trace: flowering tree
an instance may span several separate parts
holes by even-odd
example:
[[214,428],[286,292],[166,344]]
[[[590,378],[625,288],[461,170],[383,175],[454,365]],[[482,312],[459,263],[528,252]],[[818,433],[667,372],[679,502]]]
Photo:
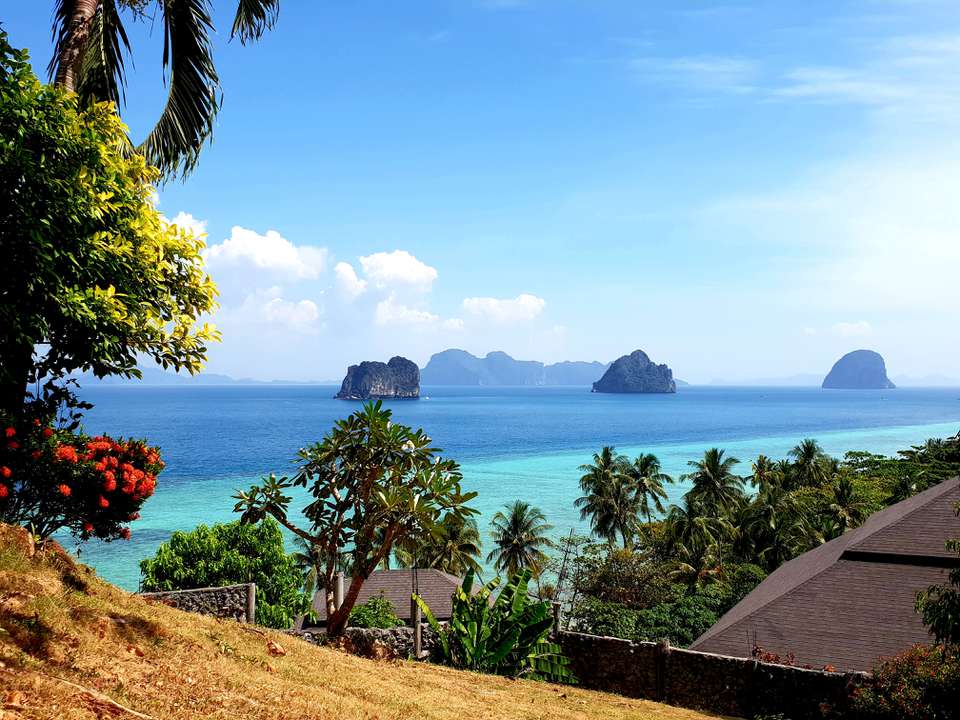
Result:
[[[270,477],[235,496],[243,522],[256,522],[269,514],[308,545],[322,565],[317,569],[325,590],[328,635],[342,633],[365,580],[399,542],[434,531],[445,518],[466,518],[477,512],[466,505],[477,493],[461,493],[461,474],[457,462],[442,459],[425,432],[392,422],[390,413],[378,401],[338,422],[323,441],[300,451],[301,467],[293,479]],[[305,487],[313,499],[302,511],[310,525],[303,527],[287,516],[292,497],[286,493],[295,486]],[[345,551],[351,559],[352,578],[340,608],[335,607],[333,591],[335,575]]]
[[38,418],[26,421],[21,418],[18,422],[0,420],[0,522],[26,526],[43,539],[62,528],[82,539],[96,537],[106,540],[130,537],[129,523],[137,519],[143,502],[154,493],[157,475],[164,467],[157,450],[137,440],[115,440],[106,436],[89,437],[66,430],[56,430],[46,425]]
[[47,398],[62,405],[74,399],[64,381],[70,374],[90,370],[96,375],[139,376],[138,359],[150,358],[165,367],[196,373],[205,361],[207,344],[218,337],[215,330],[199,320],[214,308],[215,287],[205,272],[200,254],[204,242],[184,228],[168,223],[154,206],[156,171],[129,150],[125,129],[110,104],[79,105],[75,94],[40,83],[31,71],[26,52],[13,49],[0,30],[0,254],[4,273],[0,289],[0,411],[15,417],[23,412],[28,389],[38,385],[59,390]]

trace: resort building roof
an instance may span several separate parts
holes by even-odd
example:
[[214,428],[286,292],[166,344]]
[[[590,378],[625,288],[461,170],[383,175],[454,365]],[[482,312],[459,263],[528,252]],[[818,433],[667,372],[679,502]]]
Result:
[[948,539],[960,536],[960,525],[954,509],[960,498],[960,479],[951,479],[873,515],[860,527],[782,565],[725,615],[690,647],[694,650],[750,658],[755,645],[783,656],[792,654],[798,664],[831,665],[838,669],[869,671],[880,657],[892,656],[916,644],[932,640],[914,607],[917,592],[931,585],[945,582],[950,568],[960,564],[960,559],[944,547]]

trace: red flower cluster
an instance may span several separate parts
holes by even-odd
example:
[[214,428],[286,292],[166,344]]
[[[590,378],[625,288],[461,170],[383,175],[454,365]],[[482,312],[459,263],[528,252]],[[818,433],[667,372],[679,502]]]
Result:
[[[126,524],[138,518],[140,506],[155,492],[157,475],[164,467],[157,449],[135,440],[116,440],[106,436],[89,437],[49,427],[36,418],[26,423],[6,423],[0,418],[0,500],[0,522],[70,529],[82,538],[94,536],[104,539],[130,538],[130,531]],[[20,516],[24,512],[39,512],[44,517]],[[11,503],[13,497],[25,502]]]

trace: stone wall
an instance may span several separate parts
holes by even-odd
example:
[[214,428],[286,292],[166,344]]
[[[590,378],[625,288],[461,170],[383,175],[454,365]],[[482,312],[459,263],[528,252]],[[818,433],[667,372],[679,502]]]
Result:
[[140,594],[144,597],[154,599],[181,610],[214,616],[219,618],[236,620],[240,622],[253,623],[255,618],[256,586],[255,582],[237,585],[158,592],[145,592]]
[[556,636],[582,687],[612,692],[720,714],[744,717],[781,713],[792,720],[823,717],[823,706],[841,707],[849,696],[851,686],[859,683],[863,676],[858,673],[835,673],[762,663],[751,659],[736,658],[673,648],[664,643],[633,642],[622,639],[561,632]]
[[[413,628],[408,626],[399,626],[388,629],[347,627],[344,631],[342,638],[337,640],[338,646],[345,651],[365,657],[380,659],[386,658],[409,659],[414,657],[414,647]],[[437,644],[437,635],[429,625],[423,624],[421,628],[422,652],[431,657]],[[326,636],[322,633],[315,633],[308,630],[295,633],[306,641],[321,644],[326,643]]]

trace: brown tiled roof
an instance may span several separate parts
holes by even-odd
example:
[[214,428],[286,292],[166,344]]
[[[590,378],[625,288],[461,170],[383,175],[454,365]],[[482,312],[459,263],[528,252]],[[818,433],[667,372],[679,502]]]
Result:
[[[409,621],[411,614],[411,595],[413,591],[413,571],[409,569],[375,571],[363,584],[357,600],[357,606],[382,593],[393,604],[395,612],[400,619]],[[461,579],[453,575],[434,569],[417,569],[417,577],[420,596],[424,599],[434,615],[439,620],[446,620],[450,618],[452,610],[452,597],[456,589],[461,583]],[[345,592],[349,587],[351,578],[344,578]],[[320,595],[320,605],[314,606],[322,608],[322,595]]]
[[829,664],[846,670],[869,670],[879,657],[893,655],[916,643],[932,640],[914,609],[915,594],[930,585],[943,582],[959,558],[945,549],[946,540],[960,535],[960,525],[953,508],[960,499],[960,479],[949,480],[875,514],[860,527],[781,566],[696,641],[691,649],[749,658],[755,644],[780,655],[793,654],[799,663],[820,666]]

